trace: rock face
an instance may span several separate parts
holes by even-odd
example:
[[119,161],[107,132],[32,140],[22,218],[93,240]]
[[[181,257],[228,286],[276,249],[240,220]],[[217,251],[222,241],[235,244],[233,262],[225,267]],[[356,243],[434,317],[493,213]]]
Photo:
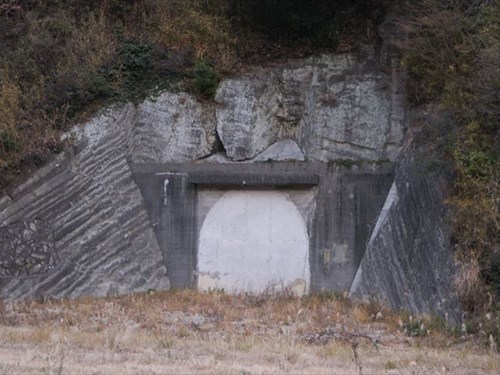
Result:
[[3,197],[0,204],[0,289],[3,295],[7,298],[45,296],[61,297],[66,296],[73,297],[88,294],[100,296],[168,288],[169,284],[162,256],[145,210],[142,196],[134,181],[126,158],[130,136],[136,113],[132,105],[127,105],[124,109],[103,115],[90,122],[80,131],[76,130],[73,135],[77,139],[75,145],[33,176],[15,191],[12,198]]
[[218,105],[216,111],[218,132],[229,158],[236,161],[251,159],[278,140],[289,138],[297,141],[307,159],[325,162],[341,158],[371,160],[394,159],[404,134],[404,104],[400,87],[400,79],[396,61],[391,66],[391,75],[382,74],[377,67],[378,61],[374,54],[364,59],[352,54],[333,56],[329,55],[292,62],[284,66],[257,70],[237,78],[224,81],[217,92],[216,99]]
[[305,161],[304,155],[297,144],[297,143],[291,140],[281,140],[283,141],[276,142],[263,152],[252,160],[256,162],[267,161]]
[[460,307],[452,286],[452,277],[454,273],[453,257],[446,217],[442,179],[437,173],[431,173],[421,164],[425,157],[420,157],[415,148],[411,147],[403,153],[396,167],[395,180],[373,231],[350,292],[351,297],[380,300],[388,303],[391,307],[405,309],[413,313],[427,313],[431,312],[447,317],[449,322],[458,323],[461,319]]
[[250,159],[254,157],[275,142],[279,135],[279,127],[274,115],[277,109],[276,87],[267,81],[267,75],[254,74],[239,80],[228,80],[221,83],[216,95],[216,99],[219,104],[216,114],[217,120],[217,130],[229,158],[236,161]]
[[187,162],[196,160],[210,154],[216,146],[215,121],[212,105],[208,104],[202,105],[194,96],[184,93],[170,93],[166,92],[157,97],[146,100],[138,107],[137,121],[133,129],[133,148],[129,157],[132,162],[155,162],[159,163],[166,162]]

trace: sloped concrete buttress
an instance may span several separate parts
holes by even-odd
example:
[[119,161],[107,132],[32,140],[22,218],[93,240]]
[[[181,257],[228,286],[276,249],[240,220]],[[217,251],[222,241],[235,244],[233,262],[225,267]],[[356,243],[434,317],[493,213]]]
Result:
[[395,179],[367,246],[357,274],[350,291],[350,296],[368,300],[380,300],[394,308],[405,309],[414,313],[435,313],[447,318],[448,322],[456,324],[461,321],[461,309],[452,282],[455,269],[444,200],[444,182],[441,175],[425,167],[425,159],[415,147],[410,146],[402,156],[396,166]]
[[142,196],[133,179],[127,160],[129,134],[135,120],[135,108],[129,104],[121,109],[106,112],[86,125],[85,129],[75,129],[73,133],[75,144],[14,191],[12,199],[0,202],[0,291],[5,298],[48,297],[74,297],[84,295],[102,296],[169,288],[169,282],[163,258],[144,206]]

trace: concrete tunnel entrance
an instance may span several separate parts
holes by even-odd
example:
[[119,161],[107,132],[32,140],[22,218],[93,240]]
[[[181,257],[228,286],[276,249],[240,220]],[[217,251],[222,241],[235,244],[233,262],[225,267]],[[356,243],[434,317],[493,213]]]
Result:
[[229,293],[246,292],[260,293],[268,289],[279,290],[290,286],[297,295],[308,293],[310,285],[309,240],[305,222],[296,206],[285,192],[265,190],[228,190],[219,198],[206,215],[198,238],[197,286],[199,290],[222,289]]
[[271,285],[280,286],[291,284],[300,292],[327,290],[342,292],[349,290],[365,251],[367,242],[394,179],[394,167],[393,163],[365,164],[349,166],[315,162],[268,162],[251,164],[131,164],[134,176],[142,192],[146,208],[165,262],[171,288],[220,288],[228,292],[238,290],[259,291]]

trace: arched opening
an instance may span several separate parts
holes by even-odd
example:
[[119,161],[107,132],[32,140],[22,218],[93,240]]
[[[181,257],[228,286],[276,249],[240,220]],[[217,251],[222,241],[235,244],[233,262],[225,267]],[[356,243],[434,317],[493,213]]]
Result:
[[279,290],[285,287],[290,287],[299,295],[308,292],[310,283],[309,252],[309,241],[306,226],[302,217],[294,204],[285,193],[277,191],[243,190],[229,190],[212,207],[204,220],[199,236],[197,264],[198,280],[198,288],[202,290],[222,289],[230,293],[245,292],[259,293],[269,289]]

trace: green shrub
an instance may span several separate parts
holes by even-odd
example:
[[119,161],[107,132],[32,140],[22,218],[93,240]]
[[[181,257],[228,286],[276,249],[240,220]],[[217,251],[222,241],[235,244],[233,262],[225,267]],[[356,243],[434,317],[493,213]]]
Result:
[[208,98],[213,98],[216,92],[219,81],[218,75],[217,74],[213,67],[206,62],[202,60],[196,62],[193,72],[193,76],[195,85],[198,91],[204,96]]
[[152,57],[152,48],[149,43],[130,40],[122,44],[119,53],[120,62],[119,69],[119,74],[123,80],[124,98],[134,98],[138,96],[146,83],[153,68]]
[[142,99],[153,90],[158,90],[166,88],[172,82],[177,78],[181,76],[181,72],[175,72],[173,67],[175,64],[167,51],[159,46],[146,41],[127,40],[121,45],[117,63],[101,70],[106,71],[108,75],[107,81],[113,80],[117,81],[117,98],[124,100],[137,100]]
[[106,74],[106,70],[102,70],[91,74],[87,78],[87,84],[89,93],[92,95],[93,99],[102,98],[109,98],[115,95],[116,92],[113,86],[112,77],[114,76]]
[[130,40],[125,42],[122,46],[120,51],[120,55],[123,60],[123,72],[133,78],[140,78],[147,74],[152,68],[152,46],[148,43]]

